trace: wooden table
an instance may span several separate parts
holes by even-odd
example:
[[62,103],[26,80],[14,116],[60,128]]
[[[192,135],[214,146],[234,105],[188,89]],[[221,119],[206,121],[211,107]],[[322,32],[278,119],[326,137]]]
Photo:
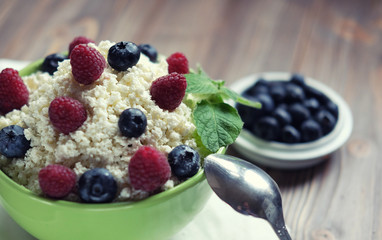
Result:
[[307,169],[291,171],[267,169],[281,187],[287,223],[294,239],[355,239],[382,239],[382,174],[382,162],[380,158],[382,142],[382,93],[382,2],[377,0],[288,0],[192,0],[149,0],[115,1],[67,0],[63,1],[35,0],[1,0],[0,5],[0,57],[21,60],[34,60],[51,53],[66,50],[69,42],[77,35],[85,35],[97,41],[108,39],[114,41],[128,40],[138,43],[151,43],[163,54],[168,55],[178,50],[186,54],[193,68],[199,62],[208,74],[215,79],[224,79],[231,85],[235,80],[252,73],[267,71],[285,71],[298,72],[320,80],[338,92],[350,105],[354,118],[354,128],[350,140],[327,161]]

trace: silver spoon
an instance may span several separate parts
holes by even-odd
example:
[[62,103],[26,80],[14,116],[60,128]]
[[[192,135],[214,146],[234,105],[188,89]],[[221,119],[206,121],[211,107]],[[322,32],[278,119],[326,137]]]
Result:
[[262,218],[268,221],[276,233],[280,240],[292,240],[285,225],[282,207],[282,201],[280,191],[276,183],[269,175],[259,168],[248,162],[235,157],[221,154],[211,154],[204,159],[204,169],[208,183],[216,194],[225,202],[229,204],[234,209],[240,213],[257,217]]

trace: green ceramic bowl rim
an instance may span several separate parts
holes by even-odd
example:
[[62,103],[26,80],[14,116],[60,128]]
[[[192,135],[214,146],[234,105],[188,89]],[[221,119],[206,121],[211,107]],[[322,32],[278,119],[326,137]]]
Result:
[[[151,196],[143,200],[135,201],[130,201],[110,203],[86,203],[74,202],[63,200],[56,200],[37,195],[25,187],[19,184],[14,181],[2,171],[0,169],[0,179],[10,185],[15,189],[28,196],[34,200],[43,203],[57,207],[68,208],[75,208],[85,210],[102,210],[107,209],[111,210],[116,210],[124,208],[141,207],[149,206],[154,205],[159,202],[161,202],[181,193],[191,187],[206,179],[203,168],[201,168],[197,174],[172,188]],[[39,70],[43,62],[43,59],[41,59],[31,63],[24,68],[19,71],[20,76],[26,76],[31,74]],[[223,153],[227,150],[224,146],[223,148],[219,149],[218,153]]]
[[95,204],[87,203],[74,202],[63,200],[56,200],[44,197],[36,194],[31,191],[23,186],[19,184],[14,181],[2,171],[0,171],[0,179],[9,185],[14,189],[26,195],[32,199],[39,202],[50,205],[54,205],[58,207],[66,207],[70,208],[102,210],[107,209],[118,209],[125,208],[142,206],[143,207],[150,205],[154,205],[159,202],[161,202],[174,196],[180,193],[197,184],[205,179],[204,171],[202,168],[196,175],[176,186],[172,188],[151,196],[143,200],[137,201],[116,202],[112,203],[99,203]]

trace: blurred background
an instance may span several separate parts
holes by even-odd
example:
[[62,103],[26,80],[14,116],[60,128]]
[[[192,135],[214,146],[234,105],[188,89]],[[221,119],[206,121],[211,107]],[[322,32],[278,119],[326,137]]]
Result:
[[[364,78],[367,73],[356,63],[372,63],[375,53],[378,49],[382,32],[381,1],[347,0],[332,1],[328,0],[222,0],[122,0],[118,1],[86,0],[1,0],[0,5],[0,57],[24,60],[33,60],[53,52],[66,50],[68,44],[75,36],[84,35],[97,41],[108,39],[114,41],[128,40],[138,43],[151,43],[163,54],[168,55],[176,51],[181,51],[185,53],[194,67],[197,62],[201,64],[211,76],[231,81],[254,72],[275,70],[280,71],[295,71],[302,72],[323,80],[336,77],[340,85],[342,79],[351,77]],[[358,68],[357,76],[349,75],[347,69]]]
[[287,225],[292,228],[294,239],[382,239],[382,193],[380,189],[382,164],[379,147],[382,141],[382,128],[378,126],[382,119],[382,79],[382,1],[378,0],[188,0],[46,0],[0,0],[0,58],[31,61],[42,58],[51,53],[66,51],[71,40],[76,36],[83,35],[95,40],[132,41],[138,44],[151,43],[161,54],[168,55],[179,50],[187,56],[193,69],[199,63],[212,78],[225,80],[229,85],[249,74],[260,72],[277,71],[298,72],[321,81],[339,93],[351,107],[355,123],[351,139],[327,161],[307,169],[289,171],[266,169],[279,184],[283,194]]

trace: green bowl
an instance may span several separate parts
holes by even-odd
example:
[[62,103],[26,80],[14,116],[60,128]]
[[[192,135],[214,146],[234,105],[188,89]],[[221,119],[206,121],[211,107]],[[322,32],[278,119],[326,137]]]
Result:
[[[73,240],[78,239],[84,240],[89,239],[122,239],[145,240],[156,240],[167,239],[188,224],[197,213],[201,211],[212,193],[204,175],[204,171],[200,170],[195,176],[171,189],[152,196],[144,200],[136,202],[127,202],[103,204],[88,204],[49,199],[38,196],[12,180],[0,170],[0,202],[9,215],[23,228],[35,237],[42,240],[47,239],[69,239]],[[37,61],[20,71],[20,75],[25,76],[35,72],[40,66],[43,61]]]

